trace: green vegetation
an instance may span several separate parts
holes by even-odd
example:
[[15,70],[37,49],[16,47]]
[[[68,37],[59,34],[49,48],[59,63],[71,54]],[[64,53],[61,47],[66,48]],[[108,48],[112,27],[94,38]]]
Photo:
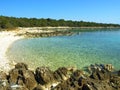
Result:
[[48,19],[40,18],[42,19],[32,18],[18,18],[14,17],[0,16],[0,28],[3,29],[9,28],[22,27],[43,27],[50,26],[55,27],[62,26],[77,27],[120,27],[120,25],[118,24],[105,24],[101,23],[89,22],[79,21],[75,21],[67,20],[67,21],[63,19],[58,20],[47,18]]

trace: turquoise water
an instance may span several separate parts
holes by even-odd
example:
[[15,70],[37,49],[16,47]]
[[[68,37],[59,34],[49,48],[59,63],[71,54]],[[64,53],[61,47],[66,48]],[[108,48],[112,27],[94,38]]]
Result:
[[24,39],[16,41],[9,49],[7,53],[8,58],[12,61],[12,60],[18,62],[24,62],[30,65],[28,67],[35,68],[38,66],[48,66],[52,69],[54,70],[58,68],[58,67],[67,66],[73,66],[81,69],[91,64],[99,63],[112,64],[114,65],[116,69],[119,69],[120,67],[120,30],[118,29],[119,30],[103,31],[95,31],[91,32],[87,31],[88,32],[83,32],[77,31],[77,34],[75,34],[71,36],[58,36],[54,37],[36,38]]

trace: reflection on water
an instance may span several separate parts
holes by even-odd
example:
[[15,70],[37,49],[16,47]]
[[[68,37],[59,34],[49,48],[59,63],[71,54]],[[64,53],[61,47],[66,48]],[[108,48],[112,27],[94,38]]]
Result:
[[98,63],[109,63],[113,64],[116,68],[120,67],[120,33],[119,28],[118,30],[108,31],[101,31],[88,32],[90,31],[84,32],[79,32],[78,30],[74,30],[74,31],[76,34],[71,35],[73,36],[62,36],[43,38],[39,38],[23,39],[18,41],[14,43],[8,51],[7,53],[8,57],[10,60],[14,60],[17,62],[24,62],[28,64],[29,64],[30,67],[35,68],[37,67],[35,66],[48,66],[52,69],[54,70],[62,66],[74,66],[80,68],[82,68],[91,64]]

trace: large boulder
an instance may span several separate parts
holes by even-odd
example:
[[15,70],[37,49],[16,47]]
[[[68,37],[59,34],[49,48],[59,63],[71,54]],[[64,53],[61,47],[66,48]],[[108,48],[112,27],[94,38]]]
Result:
[[28,88],[29,90],[33,90],[37,85],[37,83],[35,79],[34,72],[33,72],[29,70],[28,69],[27,65],[23,63],[19,63],[17,64],[16,64],[14,69],[12,69],[9,73],[8,80],[12,88],[20,88],[18,89],[22,90],[21,87]]
[[35,77],[33,72],[29,70],[27,70],[23,72],[23,76],[25,80],[24,82],[26,87],[30,90],[33,90],[37,85],[37,81],[36,83]]
[[54,82],[53,72],[47,67],[38,67],[35,72],[35,77],[38,83],[42,84],[43,85],[48,84]]
[[11,86],[12,85],[17,84],[17,82],[19,75],[19,70],[17,69],[12,69],[9,73],[8,79]]
[[54,73],[54,78],[58,81],[66,80],[69,76],[68,75],[68,69],[64,67],[60,67],[62,68],[58,68]]

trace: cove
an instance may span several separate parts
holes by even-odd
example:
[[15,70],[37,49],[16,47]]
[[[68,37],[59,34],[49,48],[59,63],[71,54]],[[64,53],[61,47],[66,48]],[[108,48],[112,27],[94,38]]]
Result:
[[120,65],[120,29],[115,30],[117,29],[108,30],[102,29],[104,30],[90,31],[85,31],[77,30],[73,30],[74,34],[70,36],[56,36],[52,37],[34,38],[27,38],[19,40],[12,44],[10,48],[8,49],[7,54],[7,58],[11,61],[19,62],[23,62],[29,65],[31,69],[32,68],[36,68],[38,66],[45,66],[49,67],[54,70],[58,69],[57,68],[65,66],[66,67],[72,67],[70,66],[76,67],[82,69],[84,69],[84,67],[88,66],[91,64],[99,63],[108,64],[113,64],[113,67],[114,65],[116,69],[119,69]]

